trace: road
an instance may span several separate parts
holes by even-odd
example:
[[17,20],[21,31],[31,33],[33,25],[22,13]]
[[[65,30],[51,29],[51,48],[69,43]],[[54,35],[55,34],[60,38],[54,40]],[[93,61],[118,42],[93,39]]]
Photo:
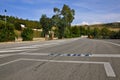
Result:
[[99,40],[83,38],[73,38],[75,39],[70,39],[56,40],[40,42],[34,42],[16,43],[4,44],[0,44],[0,80],[120,80],[120,40]]

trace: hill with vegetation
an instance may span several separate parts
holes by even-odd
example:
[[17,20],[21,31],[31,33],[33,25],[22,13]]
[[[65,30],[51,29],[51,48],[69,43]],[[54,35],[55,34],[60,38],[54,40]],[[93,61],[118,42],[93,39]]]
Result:
[[120,28],[120,22],[114,22],[110,23],[98,24],[88,25],[91,27],[101,27],[114,28]]
[[[40,29],[41,27],[39,21],[34,21],[26,19],[24,19],[12,16],[6,16],[6,19],[7,23],[10,23],[14,25],[16,30],[21,30],[21,24],[26,26],[27,27],[35,29]],[[0,19],[1,21],[5,21],[5,15],[0,15]]]
[[81,35],[88,35],[89,38],[104,39],[120,39],[120,22],[115,22],[111,23],[99,24],[90,25],[86,25],[76,26],[72,26],[78,28]]

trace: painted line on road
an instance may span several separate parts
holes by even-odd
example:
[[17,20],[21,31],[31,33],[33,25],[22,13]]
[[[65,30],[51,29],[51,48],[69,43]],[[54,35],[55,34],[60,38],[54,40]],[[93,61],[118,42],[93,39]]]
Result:
[[4,66],[8,64],[12,63],[23,60],[28,61],[37,61],[48,62],[61,63],[73,63],[82,64],[80,63],[85,64],[103,64],[104,66],[105,71],[107,76],[110,77],[116,77],[116,76],[113,69],[112,68],[111,64],[108,62],[102,62],[88,61],[72,61],[58,60],[52,60],[38,59],[29,59],[25,58],[21,58],[16,60],[11,61],[1,64],[0,65],[0,66]]
[[1,50],[0,53],[12,52],[13,52],[24,51],[22,50]]
[[110,63],[104,63],[104,67],[107,75],[109,77],[116,77],[116,76],[114,72]]
[[40,47],[43,47],[51,45],[56,45],[60,43],[50,43],[48,44],[37,45],[25,46],[13,48],[11,49],[28,49]]
[[[53,46],[58,45],[65,42],[70,42],[67,40],[61,40],[63,41],[59,40],[61,41],[56,41],[48,43],[37,45],[39,44],[34,45],[36,44],[29,46],[24,46],[12,48],[7,49],[3,50],[0,51],[0,53],[12,52],[23,51],[25,50],[23,49],[29,49],[41,47],[47,47],[45,46],[55,45]],[[76,40],[78,39],[74,39],[72,41]],[[17,51],[17,49],[18,49],[18,50]]]
[[93,54],[89,57],[111,57],[120,58],[120,54]]
[[103,41],[103,42],[112,44],[118,46],[120,46],[120,44],[115,43],[107,41]]
[[73,57],[104,57],[102,58],[107,57],[114,57],[112,58],[116,57],[114,58],[120,58],[120,54],[93,54],[89,53],[91,54],[87,53],[75,54],[62,54],[58,53],[60,54],[55,53],[57,54],[53,53],[31,53],[24,52],[16,54],[17,55],[21,54],[19,55],[37,55],[35,56],[40,55],[52,56],[56,56],[57,55],[63,57],[61,56],[65,57],[63,56],[68,57],[66,56],[70,57],[68,56]]
[[50,54],[48,53],[30,53],[22,52],[24,53],[19,53],[16,55],[36,55],[34,56],[44,55],[48,56]]
[[25,58],[21,59],[21,60],[34,61],[40,61],[47,62],[51,62],[64,63],[77,63],[81,64],[79,63],[88,64],[104,64],[105,71],[108,77],[116,77],[115,73],[114,72],[110,63],[108,62],[101,62],[87,61],[70,61],[56,60],[50,60],[36,59],[23,59]]
[[[91,54],[87,53],[75,54],[62,54],[58,53],[60,54],[54,53],[33,53],[21,52],[23,53],[10,54],[2,54],[1,53],[0,58],[3,57],[5,57],[15,55],[29,55],[42,56],[40,55],[49,56],[57,56],[57,55],[61,57],[92,57],[90,58],[94,57],[107,58],[107,57],[110,58],[108,57],[115,58],[120,58],[120,54],[93,54],[89,53]],[[17,50],[13,51],[14,52]],[[8,52],[9,52],[9,51],[8,50]]]
[[2,54],[1,56],[0,54],[0,58],[11,56],[16,54]]
[[111,42],[107,42],[110,43],[114,45],[119,46],[120,46],[120,44],[115,43]]
[[43,47],[51,45],[57,45],[61,43],[50,43],[48,44],[37,45],[25,46],[13,48],[2,50],[1,49],[0,53],[12,52],[16,52],[23,51],[27,49],[38,48],[39,47]]
[[11,61],[1,64],[0,63],[0,67],[3,66],[7,65],[11,63],[18,62],[16,61],[21,61],[21,59],[18,59]]

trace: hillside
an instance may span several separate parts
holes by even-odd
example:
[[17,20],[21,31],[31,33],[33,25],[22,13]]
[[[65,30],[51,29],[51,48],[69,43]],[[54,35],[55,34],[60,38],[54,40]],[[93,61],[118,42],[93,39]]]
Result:
[[[22,24],[26,26],[27,27],[40,29],[41,27],[38,21],[34,21],[26,19],[24,19],[12,16],[6,16],[7,23],[12,23],[15,27],[16,30],[20,30],[21,29],[20,25]],[[0,15],[0,19],[1,21],[5,21],[5,16],[4,15]]]
[[111,23],[99,24],[89,25],[92,27],[96,27],[96,26],[100,27],[104,27],[113,28],[120,28],[120,22],[115,22]]
[[120,22],[112,22],[114,23],[109,23],[99,24],[87,25],[80,25],[77,27],[81,27],[79,26],[87,28],[88,26],[92,29],[97,28],[101,29],[105,27],[112,31],[119,31],[120,29]]

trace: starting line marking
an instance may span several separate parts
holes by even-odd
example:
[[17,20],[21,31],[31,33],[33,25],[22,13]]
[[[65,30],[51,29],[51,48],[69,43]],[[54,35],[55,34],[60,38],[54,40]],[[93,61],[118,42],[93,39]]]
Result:
[[0,67],[11,63],[23,60],[28,61],[37,61],[48,62],[61,63],[73,63],[82,64],[80,63],[84,64],[82,63],[87,64],[103,64],[104,66],[105,71],[107,76],[110,77],[116,77],[116,76],[113,69],[112,68],[111,64],[108,62],[102,62],[88,61],[73,61],[59,60],[52,60],[38,59],[31,59],[22,58],[15,60],[11,61],[1,64],[0,63]]
[[24,53],[19,53],[15,55],[37,55],[35,56],[39,55],[52,56],[56,56],[57,55],[62,57],[63,56],[68,56],[72,57],[70,56],[77,57],[104,57],[102,58],[107,57],[111,57],[115,58],[113,57],[120,58],[120,54],[91,54],[87,53],[77,54],[62,54],[52,53],[54,54],[50,53],[30,53],[22,52]]

